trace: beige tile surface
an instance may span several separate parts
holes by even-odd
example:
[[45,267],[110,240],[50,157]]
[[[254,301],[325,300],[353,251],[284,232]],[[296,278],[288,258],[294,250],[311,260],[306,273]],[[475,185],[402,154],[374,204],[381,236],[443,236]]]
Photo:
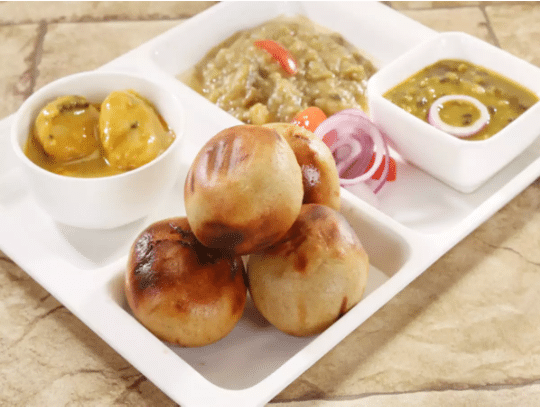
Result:
[[446,9],[424,9],[402,10],[402,13],[419,22],[439,32],[450,31],[461,31],[477,37],[487,42],[494,43],[495,41],[488,28],[485,16],[481,9],[476,7],[455,7]]
[[303,401],[286,402],[277,404],[281,407],[405,407],[429,406],[446,407],[507,407],[511,406],[530,407],[536,407],[540,398],[540,384],[504,388],[500,387],[485,387],[473,390],[449,390],[386,394],[366,394],[356,397],[347,396],[323,399],[311,399]]
[[75,23],[49,24],[43,41],[41,59],[38,69],[38,74],[36,82],[36,90],[45,84],[62,76],[86,70],[94,69],[99,67],[171,28],[179,24],[182,20],[154,20],[150,21],[132,21]]
[[[276,397],[270,404],[283,407],[430,406],[536,406],[540,397],[540,218],[540,185],[537,181],[456,246]],[[177,406],[173,402],[10,260],[0,253],[0,406]],[[57,2],[23,3],[1,2],[0,7],[0,56],[5,63],[0,65],[0,117],[13,113],[26,97],[47,82],[70,73],[96,68],[208,7],[210,3],[160,2]],[[392,6],[412,18],[438,31],[460,30],[479,37],[540,66],[540,3],[472,2],[389,2]]]
[[57,2],[45,1],[33,6],[30,2],[22,2],[16,7],[13,2],[0,2],[0,23],[9,24],[19,24],[44,21],[49,22],[73,22],[129,20],[137,21],[146,20],[166,20],[187,18],[206,9],[217,2],[207,2],[150,1],[106,2],[93,1]]
[[390,3],[392,7],[398,10],[407,10],[430,9],[436,9],[445,10],[450,8],[459,7],[465,7],[476,8],[481,2],[454,1],[435,1],[437,2],[429,1],[392,1],[388,3]]
[[0,79],[0,90],[2,93],[2,103],[0,103],[0,117],[4,117],[14,112],[30,93],[33,86],[33,78],[32,78],[34,50],[38,35],[39,28],[39,24],[30,24],[26,25],[6,26],[0,27],[0,57],[2,61],[10,61],[2,64]]
[[486,7],[486,13],[497,35],[501,47],[511,53],[540,67],[540,56],[538,52],[538,44],[540,44],[540,8],[537,1],[525,4],[506,4],[494,5]]

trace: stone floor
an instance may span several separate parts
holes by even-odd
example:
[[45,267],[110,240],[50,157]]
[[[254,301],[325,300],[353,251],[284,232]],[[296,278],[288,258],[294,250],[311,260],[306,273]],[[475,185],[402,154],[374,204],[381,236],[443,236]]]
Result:
[[[540,194],[540,183],[536,181],[480,227],[457,245],[312,367],[268,403],[285,407],[420,406],[538,406],[540,402]],[[121,357],[5,255],[0,252],[0,406],[172,406],[177,405]],[[0,2],[0,104],[0,118],[12,114],[27,97],[46,83],[71,73],[96,68],[211,6],[214,2]],[[502,48],[540,67],[540,2],[384,2],[407,16],[438,31],[464,31]]]

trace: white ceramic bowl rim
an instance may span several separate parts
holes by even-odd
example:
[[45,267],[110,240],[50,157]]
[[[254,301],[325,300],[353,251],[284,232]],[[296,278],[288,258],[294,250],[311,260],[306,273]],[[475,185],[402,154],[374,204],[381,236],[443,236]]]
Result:
[[[154,87],[160,88],[165,92],[169,93],[171,97],[178,100],[176,96],[171,93],[163,86],[158,82],[152,80],[140,75],[116,71],[103,71],[97,70],[81,72],[66,76],[53,81],[45,85],[34,93],[27,99],[22,104],[15,114],[11,130],[11,143],[15,153],[24,164],[53,178],[70,180],[68,182],[87,183],[96,183],[101,181],[133,176],[148,167],[153,166],[175,150],[175,145],[181,142],[182,134],[175,134],[175,138],[169,147],[157,157],[151,161],[137,168],[122,173],[101,177],[76,177],[57,174],[47,170],[41,167],[29,159],[24,152],[19,141],[19,130],[23,116],[27,109],[46,95],[52,87],[59,88],[68,83],[78,80],[83,80],[89,76],[100,77],[115,77],[130,78],[139,81],[145,82]],[[180,111],[181,121],[184,122],[185,118],[182,110]],[[44,100],[43,106],[49,102]],[[55,96],[47,98],[49,101]],[[146,97],[142,93],[141,96]]]

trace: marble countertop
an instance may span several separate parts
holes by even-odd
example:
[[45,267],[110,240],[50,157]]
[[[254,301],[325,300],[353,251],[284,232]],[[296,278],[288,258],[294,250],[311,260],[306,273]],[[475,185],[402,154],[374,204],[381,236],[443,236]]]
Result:
[[[268,403],[284,407],[421,406],[539,406],[540,392],[540,183],[536,181],[446,254],[331,351]],[[0,251],[0,406],[173,406],[177,405],[35,282],[9,258]],[[0,2],[0,91],[0,118],[12,114],[27,97],[46,83],[71,73],[96,68],[211,6],[214,2]],[[385,2],[391,7],[437,31],[463,31],[496,45],[540,67],[540,2]]]

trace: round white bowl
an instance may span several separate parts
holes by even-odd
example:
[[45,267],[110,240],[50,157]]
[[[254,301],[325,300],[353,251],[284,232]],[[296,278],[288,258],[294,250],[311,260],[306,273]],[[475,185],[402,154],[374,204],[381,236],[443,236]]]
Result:
[[[22,166],[30,190],[38,205],[56,221],[66,225],[90,229],[109,229],[121,226],[143,218],[148,215],[172,188],[179,175],[181,160],[181,143],[183,136],[185,115],[180,100],[162,85],[140,76],[118,72],[90,71],[71,75],[47,84],[29,97],[21,106],[14,116],[11,132],[11,140],[14,151]],[[91,102],[101,103],[111,91],[133,89],[152,103],[175,134],[176,138],[166,151],[149,163],[136,169],[117,175],[95,178],[82,178],[59,175],[48,171],[33,163],[24,153],[24,147],[29,136],[31,127],[40,110],[50,101],[59,96],[68,95],[80,95],[85,97]]]

